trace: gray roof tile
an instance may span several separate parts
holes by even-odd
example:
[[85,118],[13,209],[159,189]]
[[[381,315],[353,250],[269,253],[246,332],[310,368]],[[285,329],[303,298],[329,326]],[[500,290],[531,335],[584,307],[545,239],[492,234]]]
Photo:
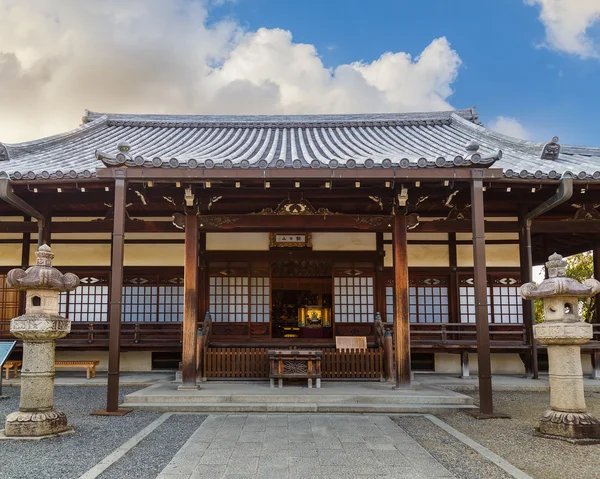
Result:
[[[82,126],[68,133],[20,144],[0,144],[0,168],[15,179],[92,177],[105,163],[152,167],[263,168],[327,168],[336,167],[359,168],[370,167],[431,168],[478,164],[503,168],[506,177],[538,178],[557,177],[568,171],[587,179],[600,179],[600,148],[561,145],[561,152],[558,160],[547,160],[539,158],[544,144],[515,139],[487,130],[479,124],[477,113],[473,108],[456,111],[402,114],[270,116],[215,116],[130,115],[87,112]],[[479,146],[478,150],[467,151],[466,144],[474,140]],[[129,151],[119,151],[119,145],[129,147]]]

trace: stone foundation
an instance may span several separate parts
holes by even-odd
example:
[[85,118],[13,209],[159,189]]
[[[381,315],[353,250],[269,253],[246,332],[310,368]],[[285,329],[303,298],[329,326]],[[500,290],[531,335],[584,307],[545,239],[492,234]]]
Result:
[[9,414],[6,418],[4,434],[7,436],[18,437],[34,437],[55,435],[70,429],[67,423],[67,418],[65,414],[59,411],[53,410],[43,412],[26,412],[20,411]]

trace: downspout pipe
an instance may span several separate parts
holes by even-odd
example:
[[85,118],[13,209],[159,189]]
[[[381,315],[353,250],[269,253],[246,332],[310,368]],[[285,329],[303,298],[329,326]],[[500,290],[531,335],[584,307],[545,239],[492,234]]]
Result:
[[45,225],[45,219],[42,214],[15,194],[9,180],[6,176],[0,176],[0,198],[27,215],[37,220],[38,226],[38,247],[41,246],[42,236],[43,229]]
[[[526,265],[527,277],[522,279],[523,283],[532,281],[531,275],[533,266],[532,255],[531,226],[533,219],[551,210],[557,206],[567,201],[572,197],[573,191],[573,178],[570,176],[563,175],[561,182],[555,194],[547,200],[531,211],[523,216],[523,222],[522,226],[525,232],[526,252],[527,263]],[[533,336],[533,325],[535,320],[533,302],[532,303],[530,317],[527,325],[529,338],[531,342],[532,358],[532,369],[533,379],[539,379],[538,371],[537,348],[535,340]]]

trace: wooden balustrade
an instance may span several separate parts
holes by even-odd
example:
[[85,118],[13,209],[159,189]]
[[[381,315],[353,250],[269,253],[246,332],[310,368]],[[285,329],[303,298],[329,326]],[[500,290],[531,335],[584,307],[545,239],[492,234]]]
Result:
[[[209,347],[204,350],[204,378],[230,378],[265,379],[269,377],[269,363],[268,354],[269,348],[251,347],[233,347],[213,348]],[[337,350],[333,348],[320,348],[323,353],[321,364],[322,378],[339,379],[380,379],[384,376],[383,348],[375,348],[363,350]]]

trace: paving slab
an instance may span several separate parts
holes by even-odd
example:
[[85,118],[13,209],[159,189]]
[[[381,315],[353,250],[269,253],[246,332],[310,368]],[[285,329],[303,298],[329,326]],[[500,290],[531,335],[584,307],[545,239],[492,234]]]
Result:
[[[266,423],[266,431],[281,437],[282,441],[271,441],[267,438],[261,441],[244,442],[233,436],[228,436],[229,445],[219,440],[219,447],[198,448],[195,444],[195,438],[205,438],[204,428],[209,428],[216,438],[221,437],[221,429],[231,427],[228,416],[222,414],[214,419],[211,415],[175,456],[158,477],[162,479],[168,479],[170,475],[177,474],[180,479],[206,477],[210,474],[215,478],[238,477],[266,478],[311,477],[343,478],[366,477],[454,477],[451,473],[388,417],[366,416],[321,416],[320,427],[315,425],[311,416],[304,418],[288,415],[248,417],[243,422],[239,415],[236,424],[249,424]],[[314,426],[305,432],[309,446],[301,442],[289,442],[286,438],[294,434],[294,426],[298,423]],[[413,456],[397,448],[389,434],[396,432],[404,439],[403,446],[411,441],[409,450],[422,452]],[[361,442],[343,442],[337,439],[351,433],[352,424],[356,425],[352,434],[361,438]],[[214,424],[220,424],[220,429],[214,434]]]

